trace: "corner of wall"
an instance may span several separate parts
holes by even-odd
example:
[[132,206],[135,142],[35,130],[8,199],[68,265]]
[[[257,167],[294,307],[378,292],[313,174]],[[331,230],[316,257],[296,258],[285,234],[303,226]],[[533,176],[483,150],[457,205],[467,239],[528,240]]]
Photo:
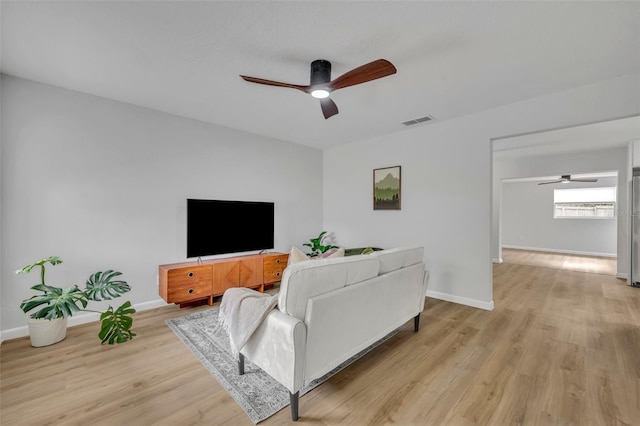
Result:
[[494,304],[493,300],[488,302],[454,295],[446,293],[436,292],[438,291],[427,290],[426,296],[432,298],[459,304],[490,311],[494,310]]

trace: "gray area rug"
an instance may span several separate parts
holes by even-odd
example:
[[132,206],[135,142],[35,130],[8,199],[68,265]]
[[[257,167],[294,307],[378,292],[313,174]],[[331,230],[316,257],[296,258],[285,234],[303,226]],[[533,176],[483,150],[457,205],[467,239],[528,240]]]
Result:
[[[230,351],[228,335],[218,323],[218,306],[210,309],[174,319],[165,320],[167,324],[229,393],[243,409],[255,424],[261,422],[289,405],[289,393],[287,389],[249,361],[245,359],[245,374],[241,376],[238,373],[237,362]],[[315,380],[300,391],[301,397],[356,360],[397,333],[397,329],[395,331],[351,358],[321,378]]]

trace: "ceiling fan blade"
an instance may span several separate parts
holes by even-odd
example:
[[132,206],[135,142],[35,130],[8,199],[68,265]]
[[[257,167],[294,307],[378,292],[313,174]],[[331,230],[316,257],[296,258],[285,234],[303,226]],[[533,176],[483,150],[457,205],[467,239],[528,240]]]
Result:
[[334,101],[333,101],[329,98],[322,98],[324,99],[320,99],[321,108],[325,119],[327,119],[334,115],[338,114],[338,110],[337,106]]
[[385,59],[379,59],[356,68],[344,74],[329,82],[327,86],[330,90],[335,90],[363,83],[391,75],[397,72],[395,66]]
[[586,179],[571,179],[568,181],[573,182],[597,182],[598,180],[599,179],[588,178]]
[[560,183],[564,181],[562,180],[555,180],[557,181],[553,181],[541,182],[537,184],[539,185],[551,184]]
[[306,93],[310,93],[311,91],[310,86],[298,85],[280,82],[264,79],[240,75],[240,77],[249,82],[267,85],[281,87],[291,88],[295,89],[300,90]]
[[330,117],[332,117],[338,113],[338,107],[335,102],[332,101],[331,98],[323,98],[325,99],[320,99],[320,107],[325,120]]

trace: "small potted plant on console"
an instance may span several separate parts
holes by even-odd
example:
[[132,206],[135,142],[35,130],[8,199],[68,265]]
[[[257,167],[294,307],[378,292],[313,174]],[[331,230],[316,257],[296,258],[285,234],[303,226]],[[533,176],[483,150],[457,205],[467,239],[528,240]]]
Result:
[[309,243],[304,243],[303,246],[308,246],[312,251],[306,255],[312,257],[320,257],[329,250],[338,249],[340,247],[331,244],[327,245],[323,245],[323,240],[328,236],[326,231],[322,231],[317,238],[311,238]]

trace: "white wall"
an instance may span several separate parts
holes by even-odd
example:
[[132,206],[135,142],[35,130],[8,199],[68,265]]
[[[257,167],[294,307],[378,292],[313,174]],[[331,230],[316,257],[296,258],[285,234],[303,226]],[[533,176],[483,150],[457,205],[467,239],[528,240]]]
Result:
[[60,285],[76,283],[82,286],[90,273],[110,268],[121,271],[134,290],[114,302],[118,305],[127,300],[140,306],[153,306],[164,303],[158,297],[157,265],[186,260],[186,198],[198,198],[275,201],[275,249],[288,252],[293,244],[301,244],[322,228],[322,152],[316,149],[270,139],[138,107],[7,76],[2,76],[2,146],[1,231],[3,237],[1,263],[2,326],[6,332],[27,324],[18,304],[32,294],[28,287],[37,281],[37,274],[16,276],[13,271],[42,257],[58,254],[65,263],[48,269],[48,281]]
[[[3,268],[2,261],[3,247],[3,243],[4,239],[2,233],[2,211],[3,199],[2,194],[4,186],[4,181],[1,168],[2,162],[2,153],[3,149],[2,144],[3,135],[2,124],[3,120],[2,111],[2,104],[3,94],[2,85],[0,82],[0,343],[3,341],[2,337],[3,323],[2,319],[4,310],[2,300],[3,300],[1,288]],[[0,13],[0,22],[1,20],[1,11]],[[1,42],[1,35],[0,37],[0,44]],[[0,11],[2,8],[0,6]]]
[[611,171],[616,171],[618,175],[617,183],[618,191],[617,212],[618,210],[616,251],[617,255],[617,272],[620,277],[627,274],[629,253],[628,220],[620,220],[628,208],[628,176],[627,163],[628,151],[625,147],[616,149],[604,150],[550,156],[528,157],[519,159],[494,161],[494,186],[492,242],[492,255],[494,259],[501,258],[501,246],[498,225],[501,220],[499,206],[501,202],[500,193],[503,188],[502,179],[537,177]]
[[606,219],[568,219],[570,218],[554,219],[554,189],[564,189],[602,187],[618,187],[618,177],[600,178],[594,183],[573,183],[558,185],[538,185],[538,181],[512,182],[504,182],[502,188],[502,247],[522,248],[599,256],[617,256],[617,217]]
[[[431,273],[427,294],[434,297],[489,309],[493,307],[491,253],[492,167],[491,139],[511,135],[594,122],[637,114],[640,110],[639,76],[634,75],[529,100],[452,120],[424,124],[391,134],[324,151],[324,229],[333,231],[338,241],[347,246],[378,245],[382,247],[417,244],[425,246],[425,260]],[[372,168],[402,165],[402,211],[372,211]]]
[[630,143],[632,155],[632,167],[640,167],[640,141],[631,141]]

